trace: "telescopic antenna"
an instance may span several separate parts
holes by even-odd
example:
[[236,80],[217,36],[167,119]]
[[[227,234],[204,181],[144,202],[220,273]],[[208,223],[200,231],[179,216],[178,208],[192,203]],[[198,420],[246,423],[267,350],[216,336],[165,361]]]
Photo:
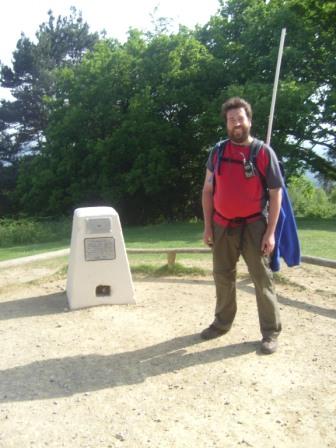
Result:
[[271,105],[270,113],[269,118],[266,142],[269,146],[271,140],[271,136],[273,123],[275,104],[276,98],[279,79],[280,69],[283,51],[285,36],[286,32],[286,28],[283,28],[281,33],[279,49],[275,76],[273,90]]

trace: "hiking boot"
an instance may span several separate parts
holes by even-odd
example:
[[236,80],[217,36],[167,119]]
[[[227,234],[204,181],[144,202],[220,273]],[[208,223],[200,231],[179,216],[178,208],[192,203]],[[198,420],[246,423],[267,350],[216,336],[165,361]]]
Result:
[[261,352],[265,354],[270,354],[274,353],[277,349],[278,345],[277,339],[269,337],[264,337],[261,342]]
[[202,339],[206,340],[210,340],[221,336],[228,332],[225,330],[220,329],[211,324],[209,327],[202,331],[200,335]]

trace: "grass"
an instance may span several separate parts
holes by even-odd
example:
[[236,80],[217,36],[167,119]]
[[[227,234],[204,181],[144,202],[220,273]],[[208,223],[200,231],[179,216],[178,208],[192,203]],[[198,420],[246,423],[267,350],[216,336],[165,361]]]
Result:
[[301,246],[301,250],[303,255],[315,256],[325,258],[336,259],[336,226],[335,219],[318,219],[298,218],[297,223],[299,231],[299,235]]
[[124,237],[128,248],[165,248],[194,247],[203,247],[202,239],[203,229],[203,225],[200,221],[196,223],[180,223],[162,224],[139,227],[126,227],[124,230]]
[[29,244],[36,244],[47,243],[70,239],[71,229],[71,221],[67,218],[63,218],[51,220],[43,219],[34,219],[24,218],[16,220],[2,218],[4,219],[0,219],[0,248],[18,246]]
[[132,274],[143,274],[147,276],[154,277],[177,276],[204,276],[208,273],[204,269],[197,267],[186,267],[179,263],[175,263],[174,265],[170,266],[166,264],[162,266],[158,267],[151,264],[143,264],[132,266],[131,267]]
[[37,254],[66,248],[69,247],[69,240],[62,240],[58,241],[46,243],[40,243],[14,246],[12,247],[8,247],[0,248],[0,261],[34,255]]
[[[124,234],[127,247],[132,248],[160,248],[165,247],[169,248],[176,247],[204,247],[202,240],[203,224],[200,222],[196,223],[182,223],[164,224],[142,227],[132,227],[124,229]],[[299,218],[297,222],[302,255],[307,255],[325,258],[336,259],[336,227],[335,220],[331,219],[317,219]],[[196,253],[195,258],[200,258]]]
[[[124,227],[124,234],[125,240],[127,248],[165,248],[194,247],[204,247],[202,241],[203,225],[200,221],[191,223],[175,223],[133,227]],[[300,218],[297,220],[299,231],[299,236],[303,255],[317,256],[325,258],[336,259],[336,226],[333,219],[314,219]],[[51,235],[55,240],[51,239],[50,242],[46,242],[8,245],[9,241],[8,239],[4,245],[1,237],[0,244],[0,260],[10,259],[65,248],[69,246],[70,232],[71,225],[61,222],[60,225],[61,229],[58,233],[53,221]],[[137,258],[139,264],[148,259],[156,262],[166,260],[166,255],[138,256],[131,256]],[[204,255],[196,254],[188,254],[189,259],[199,260]],[[44,223],[44,232],[43,239],[48,229],[48,223]],[[183,255],[179,255],[179,260],[183,259]]]
[[275,272],[277,273],[274,273],[274,279],[276,283],[284,285],[290,286],[300,291],[302,291],[306,290],[306,287],[295,282],[289,279],[279,272]]

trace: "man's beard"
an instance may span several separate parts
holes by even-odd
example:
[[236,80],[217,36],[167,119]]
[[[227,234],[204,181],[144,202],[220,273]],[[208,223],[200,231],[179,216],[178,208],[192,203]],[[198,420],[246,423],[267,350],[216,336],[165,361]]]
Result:
[[240,126],[239,128],[235,128],[229,131],[228,130],[228,135],[231,140],[235,143],[236,143],[240,144],[245,142],[248,139],[250,130],[249,128]]

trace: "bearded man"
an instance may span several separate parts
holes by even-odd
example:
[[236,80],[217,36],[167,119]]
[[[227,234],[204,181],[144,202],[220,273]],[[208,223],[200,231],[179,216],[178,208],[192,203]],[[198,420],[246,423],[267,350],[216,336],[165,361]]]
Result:
[[278,160],[273,150],[267,145],[253,138],[250,133],[252,122],[252,108],[248,102],[235,96],[222,104],[222,114],[226,124],[228,139],[217,144],[211,152],[207,163],[205,179],[202,196],[202,202],[204,217],[204,242],[213,248],[213,273],[216,290],[215,318],[209,327],[202,331],[201,337],[207,340],[222,336],[230,330],[237,311],[236,294],[236,265],[241,254],[246,263],[255,288],[260,327],[262,336],[261,351],[267,355],[276,351],[278,338],[281,331],[279,309],[273,285],[273,276],[269,266],[270,257],[275,245],[275,230],[281,206],[283,181]]

